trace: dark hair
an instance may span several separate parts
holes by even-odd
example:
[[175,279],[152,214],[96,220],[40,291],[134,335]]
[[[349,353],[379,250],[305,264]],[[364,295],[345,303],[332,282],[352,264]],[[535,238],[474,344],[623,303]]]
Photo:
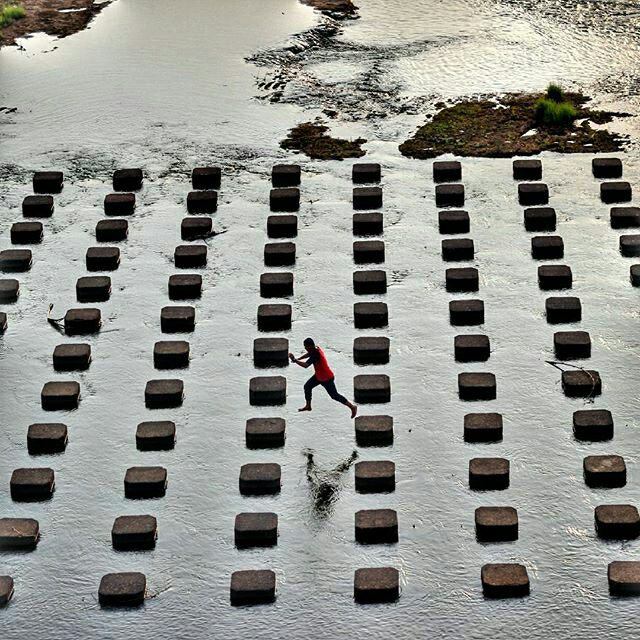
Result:
[[303,344],[306,346],[308,345],[312,347],[315,347],[315,343],[313,339],[309,337],[304,340]]

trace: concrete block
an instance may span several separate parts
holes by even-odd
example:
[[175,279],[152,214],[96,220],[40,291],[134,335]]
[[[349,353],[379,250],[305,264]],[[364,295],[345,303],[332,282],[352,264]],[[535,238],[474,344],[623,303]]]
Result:
[[272,169],[272,185],[274,188],[289,187],[295,187],[299,185],[301,181],[301,170],[300,165],[292,164],[275,164]]
[[353,254],[355,264],[377,263],[381,263],[385,261],[385,245],[383,241],[373,240],[369,240],[365,241],[357,241],[353,243]]
[[508,488],[510,481],[510,465],[509,460],[502,458],[475,458],[470,460],[469,465],[469,485],[472,490],[502,490]]
[[636,561],[615,561],[608,564],[608,576],[609,590],[611,595],[620,596],[636,596],[640,594],[640,562]]
[[513,171],[513,178],[516,180],[529,180],[533,181],[542,179],[542,164],[541,160],[533,159],[519,159],[513,161],[512,169]]
[[395,464],[391,461],[362,461],[355,464],[355,487],[357,492],[364,493],[369,493],[390,492],[395,490]]
[[184,389],[184,384],[182,380],[176,379],[157,379],[148,381],[145,388],[145,404],[147,408],[171,408],[181,406],[183,401]]
[[569,397],[592,397],[601,394],[602,385],[600,376],[597,371],[589,370],[573,370],[562,372],[562,385],[565,395]]
[[356,602],[364,604],[371,603],[394,602],[399,598],[399,573],[397,569],[390,567],[377,567],[375,568],[361,568],[356,570],[354,576],[354,598]]
[[621,235],[619,241],[619,248],[622,255],[626,257],[635,257],[640,256],[640,235]]
[[279,493],[281,488],[281,468],[279,464],[271,463],[250,463],[242,466],[240,471],[239,480],[239,489],[241,494],[246,495],[262,495]]
[[450,268],[445,271],[446,290],[450,292],[476,292],[479,288],[479,278],[477,268],[466,267],[462,268]]
[[4,312],[0,312],[0,335],[4,333],[7,330],[8,326],[7,314]]
[[83,308],[81,309],[69,309],[66,313],[64,319],[64,326],[65,334],[69,336],[78,335],[86,335],[96,333],[100,330],[101,324],[101,313],[99,309],[95,308]]
[[158,466],[154,467],[150,466],[148,467],[132,467],[127,469],[124,480],[125,497],[132,499],[153,498],[162,497],[166,494],[167,480],[167,469]]
[[635,207],[629,206],[627,207],[613,207],[610,211],[610,223],[612,228],[631,228],[640,227],[640,207]]
[[113,187],[114,191],[136,191],[142,188],[143,178],[143,174],[141,168],[132,168],[128,169],[120,169],[113,172]]
[[442,248],[442,259],[445,261],[462,261],[473,260],[475,251],[474,248],[474,242],[472,239],[464,238],[458,239],[448,239],[442,240],[441,246]]
[[460,399],[465,400],[492,400],[496,398],[496,378],[493,373],[473,372],[467,372],[458,374],[458,386]]
[[6,518],[0,518],[0,550],[17,549],[34,549],[37,545],[40,535],[39,524],[37,520],[28,518]]
[[470,229],[470,220],[468,212],[463,210],[452,210],[448,211],[442,211],[438,213],[439,233],[444,234],[454,234],[469,233]]
[[136,201],[134,193],[113,193],[105,196],[104,203],[104,207],[105,215],[110,216],[123,216],[132,215],[135,209]]
[[282,405],[286,403],[286,393],[287,387],[286,382],[286,378],[282,376],[267,376],[263,377],[255,377],[250,380],[250,387],[249,391],[250,397],[250,404],[253,406],[269,406]]
[[490,355],[490,344],[488,336],[480,334],[465,334],[455,336],[454,341],[454,350],[455,360],[459,362],[470,362],[485,361],[489,359]]
[[29,195],[24,198],[22,204],[22,212],[24,217],[47,218],[52,217],[54,210],[54,200],[52,196],[48,195]]
[[526,569],[523,565],[515,563],[486,564],[481,567],[481,579],[483,590],[483,595],[487,598],[495,598],[499,599],[506,598],[523,597],[529,595],[530,591],[530,584],[528,574]]
[[32,254],[31,250],[23,249],[8,249],[0,252],[0,270],[4,272],[26,272],[31,268],[32,262]]
[[55,481],[53,469],[47,468],[20,468],[13,471],[10,481],[10,491],[12,500],[17,501],[39,501],[51,499],[55,488]]
[[627,540],[637,538],[640,534],[640,515],[636,507],[632,505],[624,504],[622,505],[601,505],[596,507],[594,511],[595,526],[598,536],[604,539]]
[[214,190],[190,191],[187,196],[187,211],[191,214],[208,214],[217,212],[218,198],[218,193]]
[[297,236],[298,228],[298,218],[294,215],[272,215],[267,218],[267,233],[269,238],[291,238]]
[[128,234],[128,224],[127,220],[121,219],[105,219],[98,222],[95,229],[96,240],[99,242],[113,242],[125,240]]
[[464,206],[465,192],[463,184],[438,184],[435,188],[435,199],[437,207],[459,207]]
[[284,446],[285,442],[285,430],[286,424],[284,419],[276,417],[269,417],[265,418],[252,418],[247,420],[245,433],[246,441],[246,446],[251,449],[276,448]]
[[594,158],[592,161],[592,171],[595,178],[600,178],[613,179],[622,177],[623,170],[622,161],[618,158]]
[[632,197],[632,189],[630,183],[621,181],[619,182],[604,182],[600,184],[600,193],[602,202],[609,204],[614,203],[618,203],[631,201]]
[[533,207],[524,210],[524,223],[526,231],[555,231],[557,219],[555,209],[550,207]]
[[354,322],[355,328],[361,329],[372,328],[379,328],[388,326],[388,308],[386,303],[375,302],[377,303],[354,303]]
[[549,193],[547,185],[543,183],[538,182],[534,183],[522,183],[518,184],[518,191],[519,203],[523,206],[528,206],[545,205],[548,203]]
[[508,506],[499,506],[497,507],[480,507],[475,510],[475,526],[477,539],[481,542],[512,541],[518,539],[518,514],[515,508]]
[[284,338],[258,338],[254,340],[253,349],[253,354],[254,366],[259,368],[268,367],[281,367],[288,366],[289,362],[288,353],[289,355],[289,341]]
[[380,374],[363,374],[354,377],[354,395],[356,403],[365,404],[373,404],[390,402],[391,390],[390,379],[388,375]]
[[113,548],[119,550],[147,550],[155,547],[157,538],[157,522],[156,518],[150,515],[118,516],[113,523],[111,535]]
[[19,281],[15,279],[0,279],[0,303],[12,303],[17,301],[19,294]]
[[247,512],[236,515],[234,526],[234,538],[236,547],[240,548],[263,547],[269,547],[277,544],[278,532],[278,518],[277,514],[269,512],[260,512],[246,513]]
[[575,438],[582,441],[605,441],[613,438],[614,428],[614,424],[611,412],[607,410],[580,410],[573,413],[573,430]]
[[580,298],[575,297],[551,297],[546,299],[545,303],[547,322],[554,324],[576,322],[580,321],[582,317],[582,311]]
[[371,510],[361,510],[356,512],[355,517],[355,538],[357,542],[364,544],[389,543],[393,543],[398,541],[398,524],[397,511],[390,509],[373,509]]
[[189,366],[190,352],[190,346],[188,341],[159,341],[154,344],[153,355],[154,366],[158,369],[166,369],[181,368]]
[[219,189],[221,184],[221,167],[197,167],[192,170],[192,189],[203,189],[207,190],[212,189]]
[[471,326],[484,324],[484,301],[476,299],[465,300],[456,300],[450,301],[449,306],[450,323],[455,326]]
[[279,242],[265,244],[264,251],[264,260],[265,266],[274,267],[295,265],[296,259],[296,247],[295,243],[287,242]]
[[563,258],[564,254],[564,245],[562,237],[558,236],[536,236],[531,239],[531,248],[532,258],[543,260],[553,260]]
[[357,213],[353,214],[353,234],[356,236],[375,236],[383,234],[383,214],[379,212],[367,212],[365,213]]
[[352,168],[352,182],[358,184],[367,183],[380,182],[381,178],[381,165],[376,163],[355,163]]
[[560,360],[567,360],[591,357],[591,342],[589,333],[584,331],[564,331],[554,333],[554,348],[555,356]]
[[355,427],[356,441],[359,446],[389,446],[393,444],[394,437],[393,426],[393,418],[388,415],[371,415],[367,416],[358,416],[355,420]]
[[137,425],[136,436],[136,446],[138,450],[145,451],[170,450],[174,448],[176,437],[176,426],[174,422],[170,421],[145,421]]
[[230,592],[230,598],[231,604],[235,606],[271,603],[275,600],[276,577],[274,572],[270,570],[247,570],[243,571],[234,571],[231,577]]
[[389,354],[390,342],[389,338],[378,336],[373,337],[359,337],[354,339],[353,348],[353,358],[355,363],[360,365],[385,364],[389,363]]
[[260,275],[260,295],[265,298],[282,297],[288,297],[293,295],[293,274],[289,272],[271,272]]
[[433,164],[433,178],[434,182],[439,183],[456,182],[462,180],[462,172],[461,163],[457,161],[435,161]]
[[120,249],[116,247],[90,247],[86,253],[86,267],[88,271],[110,271],[115,270],[119,267],[120,261]]
[[27,436],[27,444],[29,455],[48,454],[59,453],[65,451],[68,440],[68,430],[66,424],[56,423],[38,423],[29,425]]
[[635,264],[630,267],[630,279],[632,286],[636,287],[640,286],[640,264]]
[[184,218],[181,223],[181,236],[182,240],[189,241],[205,238],[211,234],[212,230],[212,219],[206,216],[202,217],[194,217]]
[[594,455],[590,456],[586,456],[583,461],[583,470],[585,483],[592,488],[608,488],[621,487],[626,485],[626,465],[623,457],[618,455]]
[[125,572],[121,573],[112,573],[104,575],[101,580],[98,593],[100,605],[112,607],[133,607],[142,605],[144,601],[146,586],[146,578],[144,574],[136,572]]
[[33,189],[36,194],[49,193],[61,193],[63,186],[63,172],[59,171],[39,171],[34,173],[33,180]]
[[464,416],[464,441],[469,443],[486,442],[500,442],[503,438],[503,418],[501,414],[497,413],[471,413]]
[[357,187],[353,189],[353,207],[355,210],[378,209],[383,206],[383,192],[381,187]]
[[258,306],[257,317],[258,330],[263,331],[278,331],[291,329],[292,317],[292,310],[291,305],[285,304],[263,304]]
[[10,230],[11,244],[37,244],[41,242],[43,237],[43,226],[41,222],[35,222],[18,222],[13,224]]
[[168,306],[161,309],[161,332],[167,333],[193,332],[195,328],[195,308],[191,306]]
[[44,384],[41,393],[41,402],[43,410],[66,410],[77,409],[80,396],[80,387],[78,383],[74,381],[51,381]]
[[298,211],[300,204],[300,190],[296,187],[289,187],[287,188],[282,188],[272,189],[270,192],[270,210],[274,212],[289,212]]
[[538,280],[540,289],[545,290],[564,289],[572,287],[572,272],[569,266],[563,265],[543,265],[538,268]]
[[5,606],[11,599],[13,595],[14,591],[14,582],[12,577],[8,576],[0,576],[0,606]]
[[89,344],[80,343],[70,344],[66,343],[55,346],[53,354],[53,368],[57,371],[79,371],[88,369],[91,361],[91,348]]
[[111,293],[111,279],[107,276],[85,276],[78,279],[76,283],[76,295],[78,302],[99,302],[108,300]]
[[379,294],[383,294],[387,292],[387,281],[386,272],[381,270],[363,270],[354,272],[353,277],[353,284],[354,294],[358,295]]
[[171,300],[178,300],[197,299],[201,297],[202,285],[202,276],[199,274],[175,274],[169,277],[168,286],[168,295]]
[[174,264],[176,268],[196,268],[206,266],[207,260],[208,249],[206,245],[180,245],[175,248],[174,255]]

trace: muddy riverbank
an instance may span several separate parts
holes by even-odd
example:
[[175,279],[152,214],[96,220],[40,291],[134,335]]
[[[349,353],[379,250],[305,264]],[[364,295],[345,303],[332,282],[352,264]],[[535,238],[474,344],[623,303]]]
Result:
[[329,15],[337,19],[353,19],[358,17],[358,7],[354,5],[351,0],[300,0],[305,4],[310,6],[320,11],[326,15]]
[[347,158],[355,158],[364,156],[366,152],[360,146],[367,141],[363,137],[352,140],[333,137],[327,134],[329,128],[320,121],[301,123],[290,130],[287,137],[280,143],[280,147],[287,150],[300,151],[312,159],[335,160],[341,160]]

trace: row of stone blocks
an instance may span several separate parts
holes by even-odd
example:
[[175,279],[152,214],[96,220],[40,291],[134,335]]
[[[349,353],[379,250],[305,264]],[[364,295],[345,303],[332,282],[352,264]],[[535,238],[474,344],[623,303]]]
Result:
[[[265,245],[264,252],[264,261],[266,266],[287,266],[294,265],[296,260],[296,247],[294,243],[279,242],[281,243],[269,243]],[[385,247],[384,242],[380,241],[368,240],[370,241],[357,241],[353,243],[353,256],[355,264],[377,263],[381,263],[385,261]]]

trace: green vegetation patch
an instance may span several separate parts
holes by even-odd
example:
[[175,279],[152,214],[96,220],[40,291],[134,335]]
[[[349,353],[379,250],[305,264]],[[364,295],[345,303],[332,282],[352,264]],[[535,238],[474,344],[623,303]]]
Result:
[[24,17],[26,14],[25,8],[20,5],[5,5],[0,8],[0,28],[5,27],[9,25],[19,19]]
[[328,127],[320,122],[306,122],[298,125],[290,130],[287,137],[279,144],[283,149],[299,151],[314,159],[339,160],[346,158],[355,158],[364,156],[366,152],[360,146],[367,141],[362,138],[351,140],[336,138],[327,135]]

